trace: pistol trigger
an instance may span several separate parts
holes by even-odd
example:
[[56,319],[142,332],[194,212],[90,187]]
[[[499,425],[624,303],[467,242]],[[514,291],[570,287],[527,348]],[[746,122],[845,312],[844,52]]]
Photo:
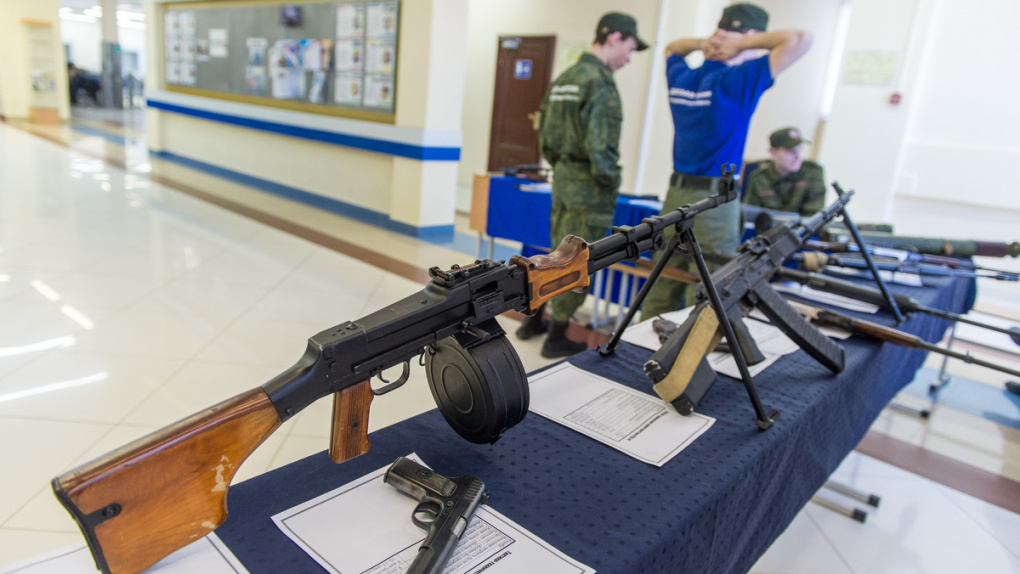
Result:
[[412,522],[421,529],[428,531],[441,514],[443,510],[442,504],[437,499],[427,498],[418,504],[412,514]]

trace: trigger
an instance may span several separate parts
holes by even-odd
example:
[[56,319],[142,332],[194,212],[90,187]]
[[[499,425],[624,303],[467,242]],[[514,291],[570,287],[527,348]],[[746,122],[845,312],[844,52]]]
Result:
[[433,523],[440,515],[442,508],[436,501],[431,500],[427,500],[419,503],[414,510],[412,514],[412,522],[421,529],[428,531]]
[[410,360],[408,360],[403,363],[401,376],[395,381],[391,382],[386,380],[380,372],[377,376],[384,384],[384,386],[378,389],[372,388],[372,393],[377,396],[385,394],[400,387],[408,381],[410,370]]

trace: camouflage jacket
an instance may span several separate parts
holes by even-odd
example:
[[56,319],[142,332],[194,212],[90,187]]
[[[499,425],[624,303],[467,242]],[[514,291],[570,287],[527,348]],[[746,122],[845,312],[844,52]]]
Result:
[[615,194],[620,186],[619,145],[622,120],[622,105],[612,73],[600,60],[590,53],[584,53],[576,64],[564,71],[554,82],[544,97],[540,107],[541,115],[539,142],[541,154],[555,167],[561,161],[590,163],[590,174],[599,190]]
[[772,162],[768,161],[752,173],[747,183],[744,203],[776,210],[798,213],[802,215],[812,215],[824,208],[826,188],[822,165],[809,160],[804,160],[800,170],[780,178]]

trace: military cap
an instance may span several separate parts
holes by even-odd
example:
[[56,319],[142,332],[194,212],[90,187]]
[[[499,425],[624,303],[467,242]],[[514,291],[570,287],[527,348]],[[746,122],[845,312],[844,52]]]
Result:
[[596,37],[600,34],[610,34],[614,32],[620,32],[625,36],[633,36],[637,43],[636,51],[641,51],[646,49],[650,46],[638,36],[636,20],[631,16],[627,14],[619,12],[610,12],[603,15],[598,24],[596,31]]
[[764,9],[754,4],[748,3],[737,3],[724,8],[721,20],[719,21],[718,28],[723,30],[739,32],[743,33],[749,30],[766,31],[769,14]]
[[803,138],[801,132],[797,129],[792,127],[788,127],[777,130],[770,135],[770,144],[772,148],[776,148],[791,149],[803,143],[811,143]]

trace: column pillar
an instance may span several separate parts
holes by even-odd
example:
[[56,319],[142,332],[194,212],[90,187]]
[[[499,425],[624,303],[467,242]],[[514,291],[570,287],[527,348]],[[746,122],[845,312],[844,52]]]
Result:
[[101,5],[103,15],[101,19],[102,56],[103,62],[101,79],[100,104],[107,108],[123,108],[123,97],[120,48],[117,25],[117,8],[118,0],[102,0]]
[[[426,146],[431,132],[460,133],[466,62],[468,0],[403,0],[401,7],[401,36],[398,47],[398,79],[397,125],[425,130]],[[418,228],[420,235],[452,233],[456,198],[458,160],[420,160],[395,158],[391,179],[391,219]]]

